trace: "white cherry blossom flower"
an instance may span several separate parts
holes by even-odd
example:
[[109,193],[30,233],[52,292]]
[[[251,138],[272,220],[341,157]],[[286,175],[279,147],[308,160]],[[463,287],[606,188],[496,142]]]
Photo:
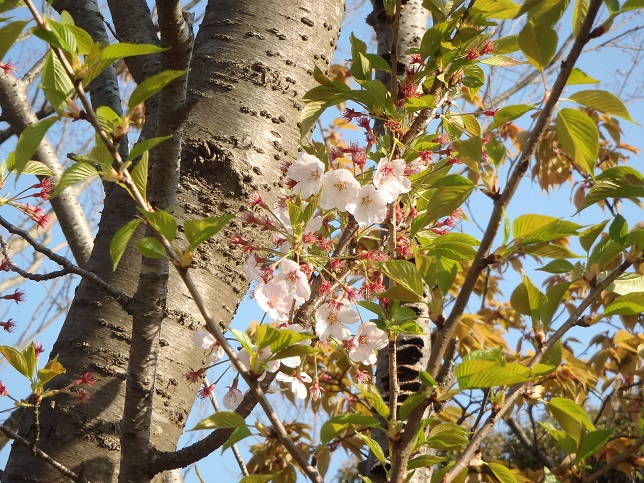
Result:
[[239,405],[243,399],[243,393],[237,388],[238,380],[234,378],[232,386],[230,386],[229,391],[223,396],[222,401],[224,407],[229,410],[234,411]]
[[279,271],[277,276],[272,280],[278,282],[283,282],[286,286],[288,295],[296,300],[297,302],[302,303],[309,299],[311,294],[310,287],[307,277],[301,270],[298,264],[291,260],[283,259],[278,266]]
[[389,161],[387,157],[383,157],[378,164],[378,168],[373,178],[373,182],[388,203],[395,201],[400,194],[406,193],[411,190],[411,183],[409,179],[404,176],[406,162],[402,159],[396,159]]
[[293,376],[288,375],[281,373],[276,374],[276,379],[283,382],[291,382],[291,390],[296,398],[301,399],[306,399],[307,395],[307,389],[304,383],[311,383],[312,379],[309,375],[298,370]]
[[356,198],[351,199],[347,204],[347,211],[354,215],[355,219],[362,227],[373,223],[381,223],[385,220],[387,213],[387,202],[380,192],[375,186],[370,184],[361,188]]
[[318,309],[316,313],[316,319],[317,321],[315,327],[316,333],[321,341],[327,340],[331,337],[341,340],[347,339],[352,335],[351,330],[344,324],[352,324],[359,321],[359,317],[356,311],[351,308],[348,301],[343,300],[338,307],[333,304],[327,303],[322,304]]
[[213,351],[211,355],[211,362],[216,363],[224,357],[225,353],[223,349],[216,340],[212,334],[205,329],[201,328],[196,331],[193,337],[193,341],[196,346],[204,350],[212,349]]
[[282,318],[291,311],[293,298],[291,294],[291,287],[285,282],[276,278],[266,283],[259,283],[256,288],[254,293],[256,301],[262,310],[267,313],[270,318],[277,319]]
[[297,162],[290,166],[287,171],[287,176],[298,183],[293,188],[294,193],[300,194],[301,198],[308,198],[317,194],[321,188],[322,182],[322,177],[324,173],[324,164],[315,156],[302,152],[298,153]]
[[347,211],[347,205],[350,200],[356,198],[360,189],[360,185],[349,170],[345,169],[336,169],[327,172],[323,178],[322,193],[320,199],[319,206],[323,209],[331,209],[335,208],[342,212]]
[[350,353],[350,358],[354,361],[369,365],[376,363],[377,359],[374,350],[384,348],[388,343],[388,339],[386,333],[378,328],[375,324],[371,322],[360,324],[357,334],[354,339],[353,344],[354,348]]
[[255,254],[251,254],[248,259],[244,267],[247,278],[256,281],[261,282],[263,281],[261,269],[258,265],[257,260]]

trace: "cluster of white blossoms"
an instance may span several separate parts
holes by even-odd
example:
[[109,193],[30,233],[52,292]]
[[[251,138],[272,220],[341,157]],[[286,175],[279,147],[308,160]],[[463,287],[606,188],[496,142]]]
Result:
[[316,195],[321,191],[319,206],[324,209],[336,209],[341,212],[348,212],[352,214],[357,222],[362,226],[384,222],[387,215],[387,204],[396,200],[400,195],[411,191],[411,182],[405,175],[406,162],[402,159],[390,160],[384,156],[379,162],[371,183],[361,186],[350,170],[341,168],[330,170],[324,173],[325,166],[317,157],[300,151],[295,163],[288,168],[287,176],[296,182],[293,191],[304,199]]
[[[310,263],[300,264],[290,258],[294,243],[301,256],[322,239],[331,242],[323,233],[322,228],[325,222],[322,216],[308,216],[304,226],[294,229],[288,204],[269,209],[260,198],[256,203],[271,213],[272,219],[258,218],[251,214],[250,219],[280,233],[279,247],[282,258],[275,260],[260,257],[250,243],[242,242],[251,253],[245,266],[246,277],[256,283],[253,293],[257,304],[278,327],[300,332],[306,330],[314,333],[322,344],[337,343],[354,363],[371,365],[376,363],[376,351],[388,345],[388,335],[371,322],[360,323],[354,333],[349,326],[361,322],[360,314],[351,306],[357,297],[349,296],[348,292],[359,293],[346,285],[340,295],[334,295],[332,290],[327,291],[328,299],[316,309],[314,325],[307,328],[292,324],[293,315],[311,296],[310,278],[314,268]],[[381,158],[374,171],[363,174],[362,185],[349,169],[341,168],[325,170],[325,165],[315,156],[300,151],[295,163],[288,167],[287,175],[292,181],[292,194],[299,197],[300,208],[304,210],[307,205],[305,201],[320,194],[318,206],[322,211],[331,210],[352,214],[360,226],[383,223],[387,217],[389,204],[411,190],[411,181],[405,176],[411,172],[403,159]],[[238,354],[239,360],[261,380],[269,372],[276,373],[276,380],[289,384],[295,397],[305,400],[309,391],[306,384],[314,383],[310,388],[313,399],[320,397],[317,375],[314,379],[303,371],[300,356],[277,360],[268,347],[259,350],[253,345],[251,354],[244,348]],[[202,329],[196,332],[194,342],[199,348],[211,350],[211,363],[216,363],[224,356],[223,350],[208,332]],[[237,387],[237,378],[223,399],[224,407],[233,410],[243,397]],[[290,369],[288,374],[279,371],[282,366]],[[306,340],[298,343],[309,344]]]

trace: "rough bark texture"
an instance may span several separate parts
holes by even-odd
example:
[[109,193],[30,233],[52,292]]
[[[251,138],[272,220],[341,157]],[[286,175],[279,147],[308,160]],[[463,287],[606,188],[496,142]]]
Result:
[[[325,71],[334,49],[343,10],[343,0],[280,2],[274,0],[263,2],[260,13],[254,0],[232,1],[210,1],[197,38],[188,85],[196,103],[185,125],[182,174],[175,213],[180,220],[243,211],[249,193],[259,191],[272,201],[277,197],[283,161],[295,159],[298,140],[299,98],[315,84],[312,75],[315,63]],[[58,353],[68,372],[60,383],[68,382],[87,370],[95,372],[102,379],[90,389],[94,399],[82,406],[68,396],[57,397],[56,408],[42,408],[42,450],[94,482],[112,482],[117,476],[119,457],[119,427],[122,415],[131,320],[118,306],[87,283],[81,283],[53,353]],[[187,382],[182,374],[190,367],[201,367],[205,355],[192,346],[192,332],[203,324],[181,281],[171,273],[166,313],[161,332],[151,433],[152,442],[161,450],[173,450],[183,429],[198,386]],[[222,236],[197,251],[194,274],[214,316],[228,324],[247,287],[241,274],[245,256],[229,250],[224,237],[235,231],[255,237],[240,221],[233,221]],[[140,274],[140,259],[127,251],[116,273],[112,273],[108,247],[114,232],[134,217],[134,210],[119,188],[109,190],[89,268],[98,275],[131,295]],[[64,481],[61,477],[22,448],[14,447],[2,481]],[[33,438],[31,419],[26,417],[20,434]],[[133,0],[132,5],[140,9],[142,3]],[[116,1],[123,8],[130,2]]]

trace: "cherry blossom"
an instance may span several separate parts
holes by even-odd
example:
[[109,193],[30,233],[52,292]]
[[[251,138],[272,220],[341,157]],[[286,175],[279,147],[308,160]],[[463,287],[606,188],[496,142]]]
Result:
[[289,312],[292,306],[293,297],[290,293],[290,288],[287,283],[282,279],[286,278],[284,277],[278,281],[277,277],[267,283],[263,283],[258,284],[254,292],[255,298],[259,306],[273,319],[279,319]]
[[291,390],[296,398],[301,399],[306,399],[307,393],[307,389],[304,383],[311,383],[312,379],[309,375],[298,370],[293,376],[288,375],[281,373],[276,374],[276,379],[283,382],[291,382]]
[[404,176],[406,162],[402,159],[395,159],[390,161],[386,157],[381,159],[378,164],[378,168],[374,176],[373,181],[374,185],[376,186],[387,203],[395,201],[400,194],[406,193],[411,190],[411,181]]
[[346,211],[347,204],[351,199],[356,198],[360,189],[360,185],[351,172],[346,169],[336,169],[326,173],[323,178],[322,192],[319,204],[322,209],[331,209],[335,208],[342,212]]
[[353,215],[358,223],[362,226],[374,223],[383,223],[387,214],[387,202],[380,191],[373,185],[366,185],[360,189],[356,198],[351,199],[347,204],[347,211]]
[[[310,298],[311,294],[310,286],[307,277],[302,271],[297,263],[291,260],[285,259],[279,263],[278,267],[279,271],[277,276],[272,280],[278,283],[283,282],[287,290],[287,302],[290,297],[300,303],[303,303]],[[290,309],[291,305],[289,302],[288,307]]]
[[213,349],[213,352],[211,356],[211,362],[216,363],[224,357],[225,353],[223,348],[216,340],[212,334],[205,329],[198,329],[195,333],[193,337],[193,341],[196,346],[204,350]]
[[372,321],[359,325],[358,332],[353,341],[354,343],[353,348],[350,352],[350,358],[354,361],[369,365],[376,363],[377,359],[374,350],[384,348],[388,343],[388,339],[386,333],[378,328]]
[[327,340],[331,337],[341,340],[347,339],[352,335],[351,330],[344,324],[351,324],[359,321],[359,317],[356,311],[352,310],[348,301],[344,300],[339,304],[335,304],[325,303],[320,306],[316,313],[316,317],[317,321],[315,326],[316,332],[320,340]]
[[244,267],[247,278],[258,282],[262,282],[263,280],[262,274],[261,267],[258,267],[258,262],[255,254],[251,254],[248,259]]
[[322,177],[324,173],[324,164],[315,156],[302,152],[298,153],[296,163],[290,166],[287,171],[287,176],[298,183],[293,188],[294,192],[299,194],[302,198],[308,198],[317,194],[321,188],[322,182]]
[[235,410],[243,400],[243,394],[237,387],[238,383],[238,379],[236,377],[233,381],[232,386],[229,387],[229,391],[223,396],[222,401],[224,407],[229,410]]

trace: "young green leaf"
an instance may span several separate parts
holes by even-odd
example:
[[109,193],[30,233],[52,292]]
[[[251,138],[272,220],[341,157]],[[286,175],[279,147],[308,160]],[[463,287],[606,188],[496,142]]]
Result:
[[14,347],[2,345],[4,346],[0,346],[0,352],[5,358],[10,365],[20,373],[26,377],[30,380],[34,379],[33,378],[33,371],[30,372],[30,367],[22,353],[17,350]]
[[29,22],[23,21],[17,21],[8,24],[0,29],[0,60],[4,58],[16,41],[21,34],[25,26]]
[[140,156],[145,152],[150,150],[172,137],[171,135],[168,136],[151,138],[141,141],[134,145],[128,156],[127,160],[133,160]]
[[501,463],[488,463],[488,466],[494,475],[499,481],[501,483],[517,483],[517,480],[513,472],[506,466],[502,464]]
[[148,237],[139,241],[135,244],[135,248],[144,256],[148,258],[165,258],[166,254],[163,246],[160,241],[153,237]]
[[361,433],[355,433],[361,440],[367,444],[371,451],[381,464],[384,465],[386,464],[385,457],[383,450],[379,443],[373,439]]
[[174,217],[170,214],[164,211],[150,212],[145,211],[143,214],[153,228],[161,234],[164,238],[170,242],[174,240],[177,230],[177,223]]
[[222,447],[222,454],[227,449],[231,447],[235,444],[247,437],[252,436],[252,434],[250,430],[246,424],[237,428],[231,435]]
[[137,189],[143,198],[147,199],[148,166],[149,164],[149,152],[145,151],[141,157],[140,161],[134,167],[131,171],[130,174],[135,185]]
[[227,428],[238,428],[246,426],[246,422],[242,416],[234,412],[228,411],[220,411],[198,422],[190,431],[206,429]]
[[128,102],[128,108],[130,111],[140,104],[154,95],[174,80],[186,74],[187,71],[166,70],[141,82],[133,92]]
[[577,68],[573,68],[573,69],[567,81],[566,85],[571,85],[592,84],[599,84],[599,80],[595,79],[584,72]]
[[572,20],[573,34],[575,38],[578,36],[579,32],[588,12],[589,0],[575,0],[575,4],[573,10]]
[[527,22],[519,34],[519,46],[529,62],[535,67],[543,72],[553,59],[556,52],[558,37],[556,32],[550,27],[539,25],[535,25]]
[[625,105],[618,97],[608,91],[598,90],[584,90],[572,94],[569,99],[592,109],[605,113],[620,117],[636,124]]
[[597,127],[587,114],[576,109],[568,108],[563,108],[559,113],[556,120],[556,129],[560,144],[564,150],[577,164],[591,175],[593,175],[595,164],[597,160],[599,147],[599,135]]
[[58,119],[55,115],[27,126],[19,137],[15,152],[14,164],[16,173],[16,181],[22,173],[27,163],[36,151],[49,129]]
[[184,224],[184,230],[186,238],[190,245],[191,250],[193,250],[210,238],[218,233],[231,219],[235,217],[235,214],[231,214],[218,217],[211,217],[200,220],[187,220]]
[[110,253],[113,265],[113,271],[115,271],[126,248],[130,240],[136,229],[142,220],[138,218],[129,222],[117,231],[110,243]]
[[355,386],[381,417],[385,419],[389,419],[390,412],[389,408],[376,388],[373,384],[355,384]]
[[644,292],[632,292],[618,297],[606,307],[604,314],[605,316],[618,315],[637,315],[644,312]]
[[82,162],[78,162],[73,164],[64,171],[58,183],[52,192],[50,198],[54,198],[57,196],[66,188],[86,179],[90,178],[99,174],[95,167],[88,163]]
[[531,105],[526,105],[520,104],[518,105],[513,105],[504,107],[499,110],[496,114],[492,123],[487,130],[490,131],[500,126],[505,123],[513,120],[518,118],[522,116],[535,108]]

